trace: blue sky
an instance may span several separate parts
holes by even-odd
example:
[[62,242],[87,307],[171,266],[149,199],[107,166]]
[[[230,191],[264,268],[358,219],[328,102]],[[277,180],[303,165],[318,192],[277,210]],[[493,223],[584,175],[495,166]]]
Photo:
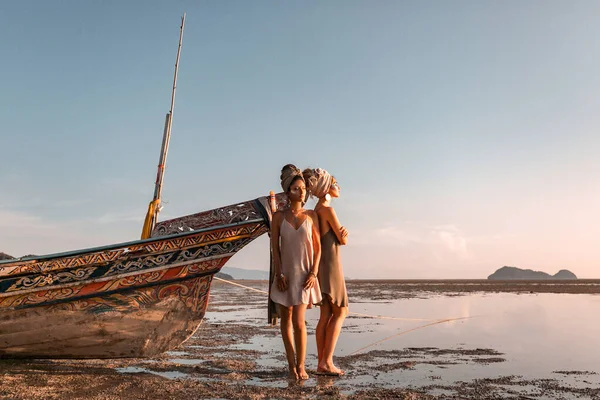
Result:
[[[152,192],[164,120],[168,108],[181,14],[187,12],[171,144],[163,194],[165,219],[254,198],[279,188],[279,170],[284,163],[325,168],[337,176],[343,196],[334,203],[341,221],[350,231],[350,243],[343,251],[345,274],[353,278],[484,278],[504,264],[554,273],[564,267],[581,277],[598,278],[600,222],[600,140],[598,136],[600,97],[599,3],[592,1],[329,1],[325,2],[235,1],[22,1],[0,3],[0,78],[0,132],[3,150],[0,171],[0,250],[13,255],[50,253],[137,239]],[[263,237],[230,260],[230,266],[266,269],[269,242]]]

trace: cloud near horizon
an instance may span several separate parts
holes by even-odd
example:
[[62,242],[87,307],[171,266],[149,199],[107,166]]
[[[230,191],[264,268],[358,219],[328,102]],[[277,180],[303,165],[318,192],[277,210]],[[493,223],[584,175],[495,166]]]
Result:
[[[18,257],[28,254],[35,254],[42,255],[106,245],[137,239],[134,230],[139,224],[141,232],[140,222],[142,218],[138,214],[135,219],[132,213],[104,214],[98,217],[93,217],[57,222],[35,216],[25,212],[10,210],[0,210],[0,251]],[[131,222],[135,222],[135,227],[130,226]]]
[[408,222],[397,225],[388,225],[370,230],[363,231],[351,232],[353,244],[364,246],[397,246],[401,247],[405,250],[411,247],[427,247],[432,251],[454,256],[459,259],[464,260],[470,259],[471,255],[468,249],[468,239],[456,225],[429,225],[421,223]]

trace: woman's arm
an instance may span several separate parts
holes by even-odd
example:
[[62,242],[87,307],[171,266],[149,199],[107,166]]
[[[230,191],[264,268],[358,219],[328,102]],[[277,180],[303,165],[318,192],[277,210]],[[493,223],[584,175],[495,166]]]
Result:
[[341,245],[346,245],[347,243],[348,232],[340,223],[337,217],[337,215],[333,207],[328,207],[323,209],[323,214],[325,214],[326,219]]
[[312,228],[313,250],[314,251],[313,264],[313,269],[312,271],[316,277],[317,273],[318,274],[321,255],[321,242],[319,224],[318,214],[316,212],[312,211],[310,215],[313,223]]
[[319,222],[317,213],[311,210],[308,214],[308,218],[311,218],[312,224],[312,234],[313,256],[313,265],[306,280],[304,285],[304,289],[309,289],[313,287],[317,279],[317,275],[319,270],[319,266],[321,255],[321,248],[319,228]]
[[282,277],[282,269],[280,249],[280,228],[283,216],[283,213],[279,212],[274,212],[271,223],[271,245],[272,249],[273,263],[275,278],[279,290],[284,291],[287,289],[287,281],[285,277]]

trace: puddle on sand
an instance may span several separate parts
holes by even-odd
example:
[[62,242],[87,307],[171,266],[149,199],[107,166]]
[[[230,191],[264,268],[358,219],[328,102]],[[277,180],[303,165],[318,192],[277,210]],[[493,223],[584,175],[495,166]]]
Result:
[[177,358],[173,359],[169,359],[168,362],[176,364],[189,365],[198,365],[206,362],[205,360],[195,359],[188,359]]
[[180,357],[189,355],[189,353],[185,351],[169,351],[165,353],[165,354],[172,357]]
[[126,367],[122,368],[116,368],[116,372],[125,374],[142,373],[146,373],[160,376],[169,379],[182,379],[188,377],[188,374],[183,373],[176,371],[154,371],[149,369],[138,367]]

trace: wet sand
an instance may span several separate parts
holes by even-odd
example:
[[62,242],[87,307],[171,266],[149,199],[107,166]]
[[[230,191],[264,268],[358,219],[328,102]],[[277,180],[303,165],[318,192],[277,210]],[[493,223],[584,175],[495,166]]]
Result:
[[[308,372],[312,376],[307,382],[288,381],[283,352],[268,345],[281,342],[278,328],[266,325],[265,295],[215,281],[213,285],[210,304],[206,320],[194,336],[175,351],[150,359],[84,360],[0,360],[0,399],[172,399],[221,398],[254,399],[272,398],[283,399],[309,398],[352,399],[362,398],[379,399],[492,399],[503,398],[526,399],[600,398],[600,391],[591,382],[598,377],[598,371],[572,371],[560,368],[544,379],[531,379],[509,374],[448,382],[434,372],[465,365],[475,369],[505,363],[505,354],[493,348],[457,348],[411,347],[389,350],[374,347],[359,353],[335,358],[337,362],[349,375],[341,378],[322,377],[312,374],[316,361],[312,356],[307,357]],[[351,303],[384,302],[402,298],[426,299],[433,296],[450,297],[478,292],[600,294],[600,281],[512,281],[348,281]],[[374,383],[393,374],[402,375],[403,371],[422,371],[430,384],[416,388],[388,382]],[[362,318],[350,316],[345,324],[345,329],[359,333],[368,329]],[[237,281],[242,284],[264,290],[267,286],[265,281]],[[309,335],[314,335],[314,326],[309,326]],[[569,384],[574,378],[578,385]]]

